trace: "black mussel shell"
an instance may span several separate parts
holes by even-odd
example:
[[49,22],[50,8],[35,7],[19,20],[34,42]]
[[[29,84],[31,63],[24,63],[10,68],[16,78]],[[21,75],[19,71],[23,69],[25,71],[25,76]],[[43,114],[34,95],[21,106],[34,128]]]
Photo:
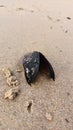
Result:
[[48,68],[47,69],[50,73],[51,78],[54,80],[55,80],[55,74],[52,66],[42,53],[35,51],[32,53],[30,53],[24,56],[23,61],[23,65],[25,72],[25,76],[28,83],[28,84],[32,85],[30,84],[33,83],[35,80],[37,76],[39,71],[44,68],[44,69]]

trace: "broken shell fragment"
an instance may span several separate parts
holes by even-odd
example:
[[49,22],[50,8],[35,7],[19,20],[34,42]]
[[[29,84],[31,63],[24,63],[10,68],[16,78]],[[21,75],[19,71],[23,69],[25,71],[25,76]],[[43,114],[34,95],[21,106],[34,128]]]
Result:
[[48,121],[52,121],[53,117],[52,113],[46,113],[46,117]]
[[5,93],[5,99],[7,99],[7,98],[11,100],[12,100],[18,95],[20,91],[19,87],[14,87],[16,88],[13,88],[9,90]]
[[12,74],[11,70],[8,68],[3,68],[2,70],[6,78],[9,78]]
[[7,84],[10,86],[18,86],[19,84],[18,80],[17,80],[16,76],[13,75],[13,74],[9,68],[5,68],[1,70],[4,72],[6,79]]
[[7,84],[10,86],[18,86],[19,84],[19,83],[15,76],[9,76],[11,77],[7,78]]
[[35,80],[37,76],[39,71],[42,69],[46,69],[46,67],[48,72],[49,70],[51,78],[54,80],[55,80],[55,75],[52,65],[50,63],[45,57],[42,53],[35,51],[32,53],[30,53],[24,56],[23,61],[23,65],[25,73],[25,76],[28,83],[28,84],[32,85],[30,84],[33,83]]

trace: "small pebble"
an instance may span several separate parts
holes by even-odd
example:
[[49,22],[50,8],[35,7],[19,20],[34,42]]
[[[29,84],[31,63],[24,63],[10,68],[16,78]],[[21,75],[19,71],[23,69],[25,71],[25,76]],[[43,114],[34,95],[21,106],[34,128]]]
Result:
[[69,20],[71,20],[71,18],[69,17],[65,17]]
[[66,117],[65,120],[68,124],[69,122],[69,121]]
[[66,30],[65,33],[68,33],[68,30]]

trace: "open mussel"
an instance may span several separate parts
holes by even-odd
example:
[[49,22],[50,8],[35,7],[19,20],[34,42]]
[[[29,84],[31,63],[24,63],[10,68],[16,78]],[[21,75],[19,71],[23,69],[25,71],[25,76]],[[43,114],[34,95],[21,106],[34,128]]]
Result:
[[28,84],[32,85],[30,84],[33,83],[35,80],[37,76],[39,71],[43,69],[47,69],[48,72],[50,72],[50,76],[54,81],[55,79],[55,75],[52,65],[50,63],[41,52],[33,51],[35,52],[30,53],[25,55],[23,59],[23,65],[25,73],[25,76],[28,83]]

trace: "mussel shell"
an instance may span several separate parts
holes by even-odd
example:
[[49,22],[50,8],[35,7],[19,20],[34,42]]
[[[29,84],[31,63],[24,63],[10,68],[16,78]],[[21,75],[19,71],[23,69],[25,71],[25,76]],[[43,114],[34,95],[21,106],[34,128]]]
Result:
[[52,66],[48,60],[46,58],[41,52],[34,51],[33,53],[26,54],[23,59],[23,65],[25,72],[25,76],[28,83],[29,84],[31,85],[31,82],[32,84],[35,80],[37,76],[39,71],[42,69],[47,69],[47,72],[50,72],[50,76],[54,81],[55,79],[55,75],[54,70]]

